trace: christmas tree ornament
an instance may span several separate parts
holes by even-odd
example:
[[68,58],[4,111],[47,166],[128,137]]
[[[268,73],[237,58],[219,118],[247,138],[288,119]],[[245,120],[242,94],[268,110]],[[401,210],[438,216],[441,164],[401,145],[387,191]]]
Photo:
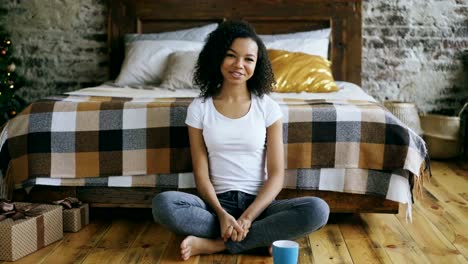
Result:
[[15,116],[16,116],[17,112],[13,109],[8,112],[8,116],[11,118]]
[[7,82],[7,86],[8,85],[10,89],[14,89],[15,88],[14,83],[14,81],[12,80],[8,80]]
[[7,122],[10,119],[17,115],[28,104],[22,98],[15,95],[15,92],[25,84],[25,79],[16,73],[16,66],[15,61],[12,56],[14,55],[13,42],[0,24],[0,126]]
[[13,63],[11,63],[11,64],[7,66],[7,71],[10,72],[14,72],[16,68],[16,65]]

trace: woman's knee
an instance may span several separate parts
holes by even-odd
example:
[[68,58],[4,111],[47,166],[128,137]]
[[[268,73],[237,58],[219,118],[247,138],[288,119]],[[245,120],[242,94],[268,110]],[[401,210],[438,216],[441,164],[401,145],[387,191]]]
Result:
[[167,191],[158,194],[153,198],[152,203],[152,212],[154,220],[161,223],[161,222],[165,222],[170,215],[168,214],[173,211],[174,201],[180,196],[178,191]]
[[304,212],[308,216],[304,218],[308,220],[306,224],[310,231],[314,231],[325,225],[328,221],[330,210],[329,206],[323,199],[316,197],[305,197]]

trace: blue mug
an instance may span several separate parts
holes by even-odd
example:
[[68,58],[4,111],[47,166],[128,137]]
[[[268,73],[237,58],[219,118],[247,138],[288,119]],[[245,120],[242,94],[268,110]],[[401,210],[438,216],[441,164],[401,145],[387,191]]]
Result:
[[273,242],[272,252],[273,254],[273,263],[276,264],[297,264],[298,260],[299,250],[299,245],[297,242],[288,240],[280,240]]

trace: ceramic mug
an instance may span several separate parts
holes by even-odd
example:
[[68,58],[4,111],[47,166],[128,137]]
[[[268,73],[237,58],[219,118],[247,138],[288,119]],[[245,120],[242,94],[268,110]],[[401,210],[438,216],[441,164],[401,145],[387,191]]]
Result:
[[272,250],[273,256],[273,263],[276,264],[297,264],[298,260],[299,250],[299,245],[297,242],[289,240],[279,240],[274,242],[273,241],[273,246]]

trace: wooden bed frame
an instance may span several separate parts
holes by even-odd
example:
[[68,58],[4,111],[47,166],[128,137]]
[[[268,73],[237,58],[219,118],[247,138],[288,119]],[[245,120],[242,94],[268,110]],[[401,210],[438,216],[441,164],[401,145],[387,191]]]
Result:
[[110,53],[110,79],[116,78],[124,58],[124,44],[122,40],[124,35],[130,33],[150,33],[177,30],[213,23],[218,23],[228,19],[244,19],[253,24],[258,34],[275,34],[305,31],[330,27],[332,31],[330,50],[330,58],[335,79],[354,83],[361,86],[362,31],[361,0],[195,0],[109,0],[108,40]]
[[[109,11],[108,22],[108,38],[110,61],[110,76],[112,80],[118,75],[124,56],[123,36],[128,33],[152,33],[183,29],[215,22],[219,23],[226,19],[245,19],[255,26],[258,34],[274,34],[296,32],[330,27],[332,31],[330,50],[330,58],[335,79],[351,82],[361,86],[361,52],[362,48],[361,27],[361,0],[218,0],[135,0],[108,0]],[[22,190],[15,191],[15,200],[46,201],[60,199],[66,196],[73,196],[95,207],[150,207],[153,194],[164,190],[156,188],[64,187],[35,186],[28,195]],[[398,213],[398,203],[381,198],[355,194],[320,191],[283,190],[278,198],[312,195],[324,198],[329,204],[333,212],[365,212]]]

